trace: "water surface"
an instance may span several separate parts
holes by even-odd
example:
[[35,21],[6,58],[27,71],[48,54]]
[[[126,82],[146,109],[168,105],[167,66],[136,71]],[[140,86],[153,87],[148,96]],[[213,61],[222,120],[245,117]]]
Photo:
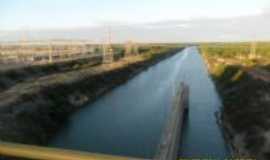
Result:
[[68,122],[64,127],[54,138],[51,142],[50,146],[85,151],[108,154],[150,158],[154,156],[161,137],[162,131],[166,122],[167,117],[171,107],[176,87],[180,81],[184,81],[190,85],[191,92],[190,101],[190,111],[181,146],[181,154],[184,156],[204,156],[213,155],[221,157],[227,155],[224,141],[215,122],[214,112],[219,108],[220,102],[215,91],[213,84],[209,78],[202,59],[196,48],[192,47],[185,50],[151,67],[121,86],[113,90],[74,114],[70,118]]

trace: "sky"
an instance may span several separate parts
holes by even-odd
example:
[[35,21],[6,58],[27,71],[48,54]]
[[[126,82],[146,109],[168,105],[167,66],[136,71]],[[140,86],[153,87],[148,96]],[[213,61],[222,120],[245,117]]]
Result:
[[[6,37],[4,32],[19,32],[20,30],[35,31],[62,30],[60,31],[74,29],[75,30],[94,27],[99,27],[109,25],[126,25],[140,27],[143,29],[151,24],[162,24],[161,26],[167,25],[177,21],[180,22],[173,27],[179,27],[186,28],[192,26],[191,22],[196,23],[199,21],[203,24],[211,19],[218,22],[219,20],[238,19],[242,17],[247,20],[247,16],[253,18],[259,16],[265,15],[270,6],[270,0],[0,0],[0,37]],[[182,22],[184,22],[191,21],[189,24]]]

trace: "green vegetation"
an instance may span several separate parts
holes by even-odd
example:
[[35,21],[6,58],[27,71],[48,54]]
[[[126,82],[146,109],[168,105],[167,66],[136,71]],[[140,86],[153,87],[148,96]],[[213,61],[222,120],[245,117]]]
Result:
[[[206,44],[202,44],[201,47],[200,47],[203,52],[208,54],[212,56],[227,58],[236,58],[241,55],[247,57],[249,53],[250,54],[252,46],[252,43],[204,43]],[[266,57],[270,58],[270,43],[262,42],[256,42],[256,52],[258,55],[266,58]]]

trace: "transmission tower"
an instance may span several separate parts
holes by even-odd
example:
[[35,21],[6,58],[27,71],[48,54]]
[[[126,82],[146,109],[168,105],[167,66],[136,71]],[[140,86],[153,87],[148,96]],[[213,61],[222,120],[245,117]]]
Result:
[[16,60],[17,62],[21,59],[20,58],[24,56],[26,47],[25,44],[26,46],[27,39],[26,30],[22,30],[21,39],[19,43],[18,50],[18,52],[16,54]]
[[127,43],[126,41],[125,48],[125,56],[130,56],[132,53],[132,41],[128,41]]
[[103,43],[103,63],[112,63],[114,59],[113,51],[111,41],[112,37],[111,36],[111,30],[112,29],[108,28],[107,37],[107,43],[106,41],[104,45]]
[[135,55],[139,54],[139,48],[137,43],[133,43],[134,47],[133,45],[133,51]]
[[128,56],[133,55],[131,54],[135,55],[138,54],[138,48],[137,44],[132,41],[127,41],[125,45],[125,55]]

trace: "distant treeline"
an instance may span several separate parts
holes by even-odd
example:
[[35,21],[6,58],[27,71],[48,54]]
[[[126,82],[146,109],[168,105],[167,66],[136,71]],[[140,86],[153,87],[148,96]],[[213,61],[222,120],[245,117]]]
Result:
[[227,58],[232,58],[238,56],[247,56],[253,52],[251,51],[255,49],[255,54],[259,56],[265,57],[265,56],[270,58],[270,42],[244,42],[242,43],[204,43],[200,45],[200,49],[202,50],[202,54],[203,53],[211,54],[211,56],[215,56]]

